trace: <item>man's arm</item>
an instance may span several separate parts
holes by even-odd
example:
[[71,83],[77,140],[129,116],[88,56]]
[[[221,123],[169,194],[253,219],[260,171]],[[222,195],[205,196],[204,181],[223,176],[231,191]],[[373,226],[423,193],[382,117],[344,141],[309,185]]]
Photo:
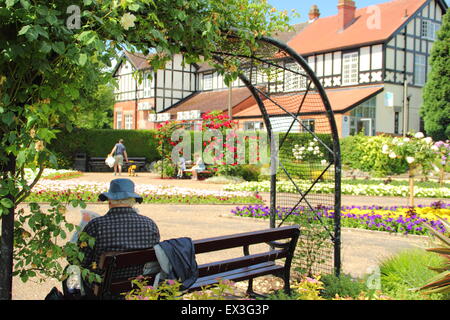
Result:
[[125,161],[128,162],[128,156],[126,151],[124,149],[124,153]]
[[112,150],[110,154],[108,155],[112,156],[115,151],[116,151],[117,145],[115,145]]

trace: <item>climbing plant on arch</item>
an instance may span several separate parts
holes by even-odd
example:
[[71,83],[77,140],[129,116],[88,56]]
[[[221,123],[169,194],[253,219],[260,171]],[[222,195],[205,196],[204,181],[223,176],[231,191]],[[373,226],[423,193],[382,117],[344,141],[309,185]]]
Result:
[[[1,239],[0,246],[0,299],[12,299],[12,276],[19,275],[24,281],[35,276],[62,278],[63,268],[58,262],[60,258],[80,259],[76,246],[58,243],[56,239],[74,228],[65,218],[63,202],[54,202],[47,213],[37,204],[30,204],[29,210],[19,206],[40,177],[43,169],[49,162],[56,163],[56,157],[47,148],[59,130],[71,130],[76,116],[72,109],[75,105],[82,112],[83,102],[98,85],[110,81],[109,74],[101,72],[111,65],[111,58],[117,57],[120,50],[125,49],[144,53],[157,52],[149,62],[154,69],[163,67],[173,54],[183,53],[187,64],[202,59],[209,61],[216,59],[216,66],[229,82],[240,75],[257,98],[260,107],[264,92],[241,73],[239,67],[244,56],[253,64],[256,50],[273,57],[273,47],[267,46],[264,36],[287,27],[289,19],[286,13],[279,13],[264,1],[248,0],[206,1],[202,0],[60,0],[56,1],[0,0],[0,169],[1,173],[0,192]],[[35,181],[26,181],[23,174],[25,167],[40,169]],[[328,160],[338,169],[337,159],[334,152]],[[270,113],[266,107],[265,122],[270,124]],[[325,111],[330,123],[332,118],[326,102]],[[315,89],[323,94],[319,83],[314,80]],[[313,75],[308,68],[308,75]]]
[[[65,220],[62,203],[52,203],[53,220],[37,205],[30,205],[30,211],[17,208],[40,176],[33,182],[26,181],[22,173],[25,166],[42,170],[49,161],[55,163],[57,158],[47,149],[58,130],[71,130],[73,121],[77,115],[72,107],[80,105],[79,112],[83,112],[83,102],[98,85],[109,80],[107,73],[102,73],[121,49],[136,50],[147,54],[152,49],[157,53],[150,62],[153,68],[163,67],[172,54],[183,52],[187,63],[198,61],[201,57],[207,60],[227,41],[227,31],[233,26],[243,31],[242,38],[252,42],[252,38],[287,26],[288,15],[274,11],[265,1],[246,0],[211,1],[197,0],[62,0],[56,1],[0,0],[0,169],[1,173],[0,190],[1,241],[0,246],[0,299],[12,299],[12,272],[23,280],[40,275],[59,278],[62,274],[62,267],[57,262],[60,257],[77,256],[76,248],[68,248],[53,241],[62,233],[63,227],[71,227]],[[245,51],[246,43],[242,42],[241,49]]]

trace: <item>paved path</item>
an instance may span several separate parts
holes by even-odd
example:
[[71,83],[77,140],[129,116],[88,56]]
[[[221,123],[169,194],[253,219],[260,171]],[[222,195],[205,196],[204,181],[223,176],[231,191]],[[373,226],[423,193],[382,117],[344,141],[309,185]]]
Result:
[[[181,205],[157,205],[145,204],[138,207],[141,213],[152,218],[159,227],[162,240],[179,237],[190,237],[194,239],[199,239],[242,232],[254,231],[268,228],[268,222],[264,221],[231,217],[230,212],[234,206],[217,206],[203,205],[199,206]],[[402,249],[427,245],[422,239],[413,237],[387,236],[383,233],[375,233],[343,230],[342,238],[343,242],[343,272],[358,276],[362,275],[378,264],[380,260]],[[54,285],[60,288],[60,284],[56,281],[50,280],[40,283],[27,282],[23,283],[18,279],[14,279],[13,299],[29,300],[33,299],[42,300]],[[235,257],[242,254],[240,249],[222,251],[212,254],[200,255],[198,262],[203,263],[214,260]],[[68,222],[78,223],[80,218],[79,209],[69,208],[67,215]],[[103,214],[107,211],[107,204],[89,204],[87,209]]]
[[[194,239],[199,239],[242,232],[253,231],[268,228],[268,221],[231,217],[230,212],[235,206],[223,205],[212,206],[208,205],[165,205],[143,204],[138,207],[141,213],[152,218],[159,227],[162,240],[179,237],[190,237]],[[406,248],[423,247],[427,245],[423,238],[417,237],[392,236],[383,233],[348,230],[342,230],[342,249],[343,271],[358,277],[368,272],[386,257]],[[158,179],[156,175],[148,173],[141,173],[136,177],[130,178],[137,184],[151,184],[211,190],[222,190],[224,185],[209,183],[203,181]],[[54,285],[60,289],[60,282],[49,280],[40,283],[28,282],[24,284],[18,278],[14,279],[13,299],[21,299],[28,300],[33,299],[42,300]],[[342,205],[401,205],[406,203],[406,198],[342,196]],[[237,249],[218,252],[213,254],[201,255],[198,262],[203,263],[214,260],[228,258],[240,255],[241,251]],[[75,180],[108,182],[117,177],[109,173],[88,173]],[[79,209],[68,209],[67,218],[70,223],[78,224],[80,219]],[[87,209],[103,214],[107,211],[107,204],[89,204]],[[438,199],[418,199],[417,204],[427,204],[435,201]],[[124,173],[121,177],[128,177]]]

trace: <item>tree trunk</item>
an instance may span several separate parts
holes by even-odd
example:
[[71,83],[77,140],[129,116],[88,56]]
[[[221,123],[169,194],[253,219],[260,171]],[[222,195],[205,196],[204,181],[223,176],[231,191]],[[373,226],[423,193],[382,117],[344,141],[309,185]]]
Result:
[[[2,216],[1,223],[1,233],[0,256],[0,300],[12,300],[12,288],[13,256],[14,230],[14,219],[15,205],[9,210],[9,214]],[[4,176],[9,172],[14,175],[16,167],[16,157],[11,154],[7,166],[2,172]],[[14,196],[10,194],[6,197],[14,203],[16,199]]]
[[440,174],[439,181],[440,187],[443,187],[444,186],[445,176],[445,166],[441,166],[443,167],[440,170]]
[[414,205],[414,170],[415,169],[411,168],[409,170],[409,206],[413,207]]

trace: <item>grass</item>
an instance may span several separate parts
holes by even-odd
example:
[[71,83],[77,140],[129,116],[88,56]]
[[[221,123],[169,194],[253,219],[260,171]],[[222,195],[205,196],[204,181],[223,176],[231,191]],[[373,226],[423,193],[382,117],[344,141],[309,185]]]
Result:
[[450,298],[450,294],[436,294],[426,295],[420,292],[417,292],[412,289],[421,287],[438,274],[428,268],[441,266],[443,260],[439,255],[427,252],[422,249],[408,249],[382,262],[380,266],[382,291],[389,296],[401,300],[446,300]]

